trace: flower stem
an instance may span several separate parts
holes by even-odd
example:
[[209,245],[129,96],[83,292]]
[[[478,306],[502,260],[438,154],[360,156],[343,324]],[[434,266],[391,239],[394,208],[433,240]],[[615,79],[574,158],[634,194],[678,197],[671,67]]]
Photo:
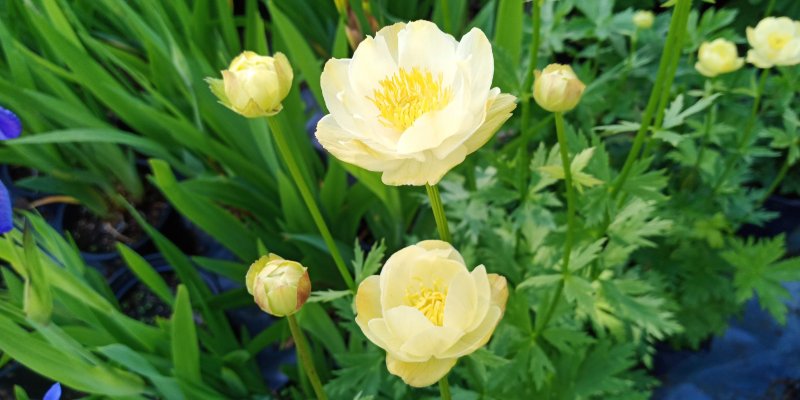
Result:
[[281,123],[274,117],[269,117],[267,120],[276,144],[281,155],[285,162],[290,174],[298,189],[320,233],[330,252],[335,264],[347,286],[351,291],[355,291],[355,283],[343,259],[310,189],[309,185],[301,172],[297,161],[289,143],[287,142],[284,130]]
[[752,105],[751,113],[746,124],[741,138],[737,144],[737,153],[727,159],[723,172],[713,189],[715,195],[727,179],[743,150],[750,140],[754,129],[755,122],[760,105],[761,98],[768,74],[769,69],[763,69],[754,96],[753,107]]
[[764,203],[774,192],[785,177],[791,165],[789,161],[789,157],[788,154],[786,159],[778,173],[768,188],[759,201],[759,205]]
[[673,12],[666,42],[661,58],[655,82],[642,117],[642,121],[633,143],[619,176],[617,178],[612,185],[611,192],[612,198],[616,198],[623,186],[641,150],[654,115],[656,115],[656,110],[663,90],[669,88],[665,84],[666,78],[671,68],[672,59],[674,56],[676,46],[678,41],[679,31],[685,24],[680,21],[688,17],[691,4],[691,0],[679,0],[678,4]]
[[[532,37],[529,52],[529,63],[526,72],[522,92],[532,91],[533,79],[533,72],[538,63],[538,53],[540,45],[541,17],[541,0],[534,0],[532,3],[531,15],[532,31]],[[527,132],[529,118],[531,103],[529,94],[522,98],[521,132],[524,136]]]
[[446,217],[440,195],[437,185],[426,185],[427,194],[430,200],[440,239],[449,243],[452,242]]
[[569,265],[571,250],[574,242],[575,224],[576,202],[574,188],[572,184],[571,163],[568,152],[568,145],[565,134],[563,115],[562,113],[554,113],[555,119],[556,130],[559,146],[566,189],[567,209],[567,228],[561,268],[562,277],[550,302],[547,310],[543,315],[541,322],[537,324],[537,328],[534,333],[534,339],[542,332],[552,317],[560,299],[564,289],[565,281],[570,274]]
[[[670,62],[664,80],[658,105],[656,109],[655,118],[655,122],[653,123],[654,131],[662,128],[665,115],[665,111],[669,101],[671,90],[681,57],[684,40],[687,34],[686,26],[691,9],[691,0],[687,0],[683,8],[675,11],[680,13],[674,41],[673,53],[670,57]],[[653,136],[648,136],[642,158],[647,158],[653,150],[657,141],[653,140]]]
[[447,375],[445,375],[445,376],[441,378],[439,382],[439,386],[441,398],[443,400],[451,400],[451,396],[450,389],[447,377]]
[[318,400],[327,400],[327,398],[313,363],[310,352],[308,343],[294,315],[288,315],[287,318],[293,339],[296,347],[298,358],[310,382]]
[[560,151],[566,187],[567,209],[567,228],[562,265],[562,274],[567,275],[570,273],[568,267],[570,259],[570,254],[574,239],[576,205],[575,192],[572,182],[571,167],[571,163],[568,152],[568,145],[565,134],[563,115],[562,113],[555,113],[555,120],[556,130]]

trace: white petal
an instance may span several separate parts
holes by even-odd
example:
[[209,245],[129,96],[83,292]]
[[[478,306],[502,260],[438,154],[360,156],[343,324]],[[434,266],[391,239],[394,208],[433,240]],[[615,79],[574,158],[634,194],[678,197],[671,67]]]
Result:
[[359,44],[354,53],[349,68],[349,76],[351,85],[354,90],[354,95],[365,97],[373,97],[375,89],[379,87],[379,82],[390,77],[396,73],[397,69],[397,65],[393,57],[383,36],[379,36],[374,39],[369,36]]
[[405,185],[421,185],[428,184],[433,185],[438,183],[448,171],[463,161],[467,154],[466,147],[460,146],[443,159],[436,159],[431,153],[424,163],[414,159],[399,160],[398,165],[385,169],[382,178],[384,184],[396,186]]
[[456,67],[455,57],[457,42],[452,36],[441,31],[433,22],[421,20],[408,23],[404,29],[398,33],[398,40],[399,66],[408,69],[415,67],[427,70],[435,74],[442,73],[444,83],[448,84],[452,81]]
[[[474,152],[488,142],[491,138],[510,117],[516,106],[516,98],[512,95],[503,93],[496,96],[491,104],[487,104],[488,108],[486,118],[483,123],[470,137],[464,144],[470,153]],[[499,89],[494,89],[495,93],[499,93]]]

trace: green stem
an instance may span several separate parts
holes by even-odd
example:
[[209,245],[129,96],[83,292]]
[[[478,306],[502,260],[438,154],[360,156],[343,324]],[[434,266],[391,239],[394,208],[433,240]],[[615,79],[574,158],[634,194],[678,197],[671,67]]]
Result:
[[347,286],[351,291],[355,291],[355,283],[343,259],[317,204],[307,182],[304,178],[294,154],[286,138],[285,133],[280,122],[274,117],[267,118],[274,139],[280,153],[285,162],[290,174],[298,189],[320,233],[330,252],[335,264]]
[[791,166],[788,155],[786,159],[778,173],[770,185],[767,190],[762,196],[759,202],[759,205],[764,203],[774,192],[785,177],[788,171]]
[[641,125],[636,135],[632,146],[629,152],[620,174],[612,185],[611,193],[612,198],[616,198],[628,176],[640,152],[660,99],[662,89],[665,88],[665,79],[671,66],[671,61],[674,56],[674,48],[677,44],[678,31],[684,24],[680,21],[687,18],[691,3],[691,0],[680,0],[672,16],[669,31],[664,49],[661,58],[654,86],[651,92],[647,105],[643,114]]
[[744,131],[737,145],[737,153],[728,158],[720,178],[712,190],[715,195],[725,182],[732,171],[742,152],[745,146],[750,142],[757,115],[759,110],[761,98],[768,74],[769,69],[763,69],[756,90],[750,116],[745,126]]
[[451,396],[450,389],[447,377],[447,375],[445,375],[439,382],[439,386],[441,398],[443,400],[451,400]]
[[426,189],[431,205],[440,238],[448,243],[452,243],[451,237],[439,191],[437,185],[426,185]]
[[548,310],[544,313],[541,322],[537,324],[537,328],[534,334],[534,339],[541,333],[551,318],[563,293],[564,283],[570,273],[569,266],[570,257],[574,239],[575,227],[576,202],[574,188],[572,184],[571,163],[568,152],[568,145],[565,134],[563,115],[562,113],[555,113],[555,122],[557,135],[564,174],[564,179],[566,188],[567,210],[567,228],[561,268],[562,278],[558,285],[553,297],[549,304]]
[[446,33],[454,34],[451,29],[452,29],[450,20],[451,16],[450,14],[448,0],[441,0],[441,4],[443,17],[444,29]]
[[[523,92],[530,90],[532,94],[533,76],[533,72],[538,63],[538,53],[540,45],[541,17],[541,4],[540,0],[534,0],[532,4],[532,12],[531,16],[532,28],[532,38],[529,50],[529,63],[526,72],[523,87]],[[523,135],[527,132],[527,126],[529,119],[531,103],[530,95],[525,95],[521,100],[522,104],[521,125],[521,131]]]
[[[665,111],[670,99],[671,89],[678,67],[680,61],[683,48],[683,43],[687,33],[686,28],[688,21],[688,17],[691,10],[691,0],[687,0],[684,7],[676,11],[680,13],[672,55],[670,57],[670,61],[669,65],[662,88],[658,105],[656,109],[655,117],[655,121],[653,125],[654,131],[662,128],[665,115]],[[657,141],[653,140],[652,136],[648,136],[642,158],[647,158],[653,150]]]
[[[701,164],[710,138],[710,133],[714,123],[718,108],[718,104],[715,103],[708,114],[706,114],[704,123],[703,132],[696,160],[691,170],[682,182],[681,187],[685,189],[692,182],[695,177],[699,177]],[[713,77],[709,86],[704,95],[705,97],[709,97],[713,95]]]
[[767,7],[765,11],[764,17],[766,18],[767,17],[771,14],[776,2],[776,0],[770,0]]
[[293,339],[296,347],[298,358],[310,382],[318,400],[327,400],[327,397],[315,368],[311,354],[309,349],[309,345],[296,320],[294,315],[288,315],[287,318]]

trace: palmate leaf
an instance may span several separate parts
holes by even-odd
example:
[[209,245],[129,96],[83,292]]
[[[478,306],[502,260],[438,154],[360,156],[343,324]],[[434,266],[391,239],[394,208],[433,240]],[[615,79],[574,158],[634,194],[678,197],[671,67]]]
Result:
[[736,292],[736,298],[740,303],[748,300],[754,293],[758,295],[759,302],[776,320],[782,324],[786,322],[787,307],[785,302],[790,296],[789,292],[782,286],[782,282],[800,280],[800,257],[781,260],[785,253],[785,238],[782,234],[774,238],[758,240],[751,238],[745,240],[736,238],[731,241],[729,250],[722,253],[722,258],[735,268],[734,277],[734,285]]
[[[583,172],[591,159],[595,149],[594,147],[590,147],[577,154],[572,160],[570,166],[570,171],[572,175],[573,185],[581,193],[584,187],[590,187],[599,185],[604,182],[589,174]],[[559,158],[559,162],[539,167],[540,171],[554,180],[564,179],[564,170]],[[556,145],[552,151],[558,151],[558,145]]]
[[354,244],[354,255],[353,266],[355,270],[356,279],[356,283],[359,283],[369,276],[375,274],[382,265],[381,261],[386,250],[385,241],[382,240],[374,245],[365,256],[365,254],[361,247],[357,238]]

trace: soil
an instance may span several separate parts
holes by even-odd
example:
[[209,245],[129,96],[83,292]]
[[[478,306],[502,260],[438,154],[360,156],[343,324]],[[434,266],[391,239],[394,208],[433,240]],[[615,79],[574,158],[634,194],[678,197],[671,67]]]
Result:
[[[63,229],[69,232],[80,250],[90,253],[99,253],[114,252],[116,243],[120,242],[130,245],[142,242],[147,236],[142,228],[128,212],[120,210],[113,211],[107,218],[99,217],[86,208],[79,206],[68,206],[65,213]],[[147,187],[143,201],[137,206],[137,210],[142,214],[148,223],[157,227],[164,221],[169,211],[169,205],[155,188]]]
[[[153,325],[158,317],[165,318],[169,318],[171,314],[170,307],[150,290],[147,286],[137,280],[137,283],[123,294],[119,301],[121,311],[125,314],[130,317],[148,324]],[[174,271],[169,271],[160,273],[169,287],[173,289],[177,287],[179,283],[179,279]]]

